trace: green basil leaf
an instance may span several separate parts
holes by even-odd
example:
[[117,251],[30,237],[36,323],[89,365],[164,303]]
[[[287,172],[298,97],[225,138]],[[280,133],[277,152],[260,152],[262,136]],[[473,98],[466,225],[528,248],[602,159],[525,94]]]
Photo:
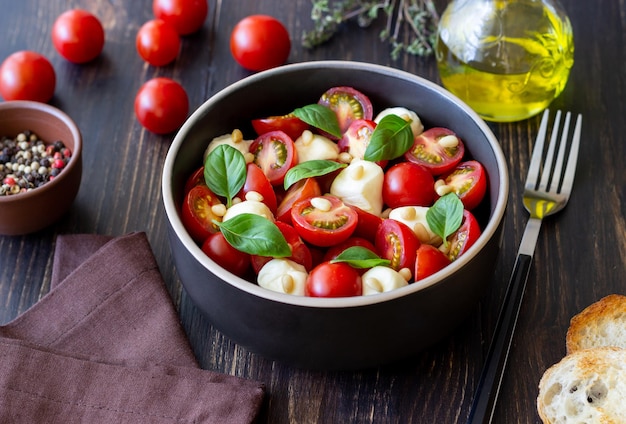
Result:
[[243,154],[235,148],[227,144],[223,144],[218,146],[207,156],[204,167],[204,176],[206,184],[214,193],[227,199],[227,207],[230,207],[233,199],[241,189],[245,183],[246,177],[246,163]]
[[410,149],[413,144],[413,134],[410,126],[410,122],[394,114],[384,116],[374,130],[364,154],[364,160],[374,161],[391,160],[401,156]]
[[310,160],[298,164],[287,171],[284,181],[284,188],[287,189],[293,184],[303,179],[313,177],[325,175],[330,173],[338,169],[346,167],[348,165],[329,160]]
[[462,222],[464,206],[458,196],[454,193],[448,193],[436,201],[428,210],[426,214],[426,219],[429,226],[432,231],[443,239],[447,246],[447,237],[456,231],[460,226]]
[[279,229],[274,223],[267,219],[258,215],[249,213],[244,213],[235,216],[223,222],[213,221],[220,229],[225,238],[232,246],[241,251],[253,255],[258,255],[278,258],[283,257],[289,257],[291,254],[291,249],[285,238]]
[[389,266],[391,261],[381,258],[369,249],[359,246],[353,246],[346,249],[335,258],[329,261],[333,263],[338,262],[345,262],[355,268],[367,269],[376,266]]
[[320,104],[310,104],[294,110],[293,114],[301,120],[308,124],[324,131],[340,139],[342,136],[337,117],[334,111]]

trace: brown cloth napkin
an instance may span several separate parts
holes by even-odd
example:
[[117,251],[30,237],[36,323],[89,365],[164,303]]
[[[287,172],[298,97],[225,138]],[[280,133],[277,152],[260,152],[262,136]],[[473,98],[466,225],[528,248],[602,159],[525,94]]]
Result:
[[199,368],[162,279],[145,233],[135,233],[117,238],[91,235],[64,235],[57,238],[50,292],[31,308],[11,322],[0,327],[0,423],[94,423],[253,423],[263,402],[265,389],[261,383]]

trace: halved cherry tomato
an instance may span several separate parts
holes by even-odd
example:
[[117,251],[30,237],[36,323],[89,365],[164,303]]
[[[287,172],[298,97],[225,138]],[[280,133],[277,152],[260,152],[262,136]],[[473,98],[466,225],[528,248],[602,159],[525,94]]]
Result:
[[309,128],[309,125],[292,114],[290,114],[279,116],[272,116],[265,118],[251,120],[251,123],[255,131],[259,136],[267,132],[280,130],[286,133],[292,140],[296,140],[303,132]]
[[[354,158],[363,159],[368,145],[377,123],[368,119],[355,119],[350,125],[347,130],[343,133],[343,137],[337,142],[338,146],[342,152],[347,152]],[[375,162],[383,168],[387,165],[388,160]]]
[[346,132],[353,121],[357,119],[362,119],[373,120],[373,108],[371,102],[367,96],[354,88],[343,86],[339,86],[328,89],[322,96],[317,103],[328,107],[336,113],[338,120],[340,129],[342,134]]
[[290,187],[288,189],[278,206],[276,215],[276,219],[287,223],[291,223],[291,209],[293,204],[301,200],[321,195],[322,192],[316,179],[312,178],[306,178],[295,183]]
[[344,204],[342,200],[335,196],[329,195],[324,195],[302,200],[294,204],[291,210],[292,222],[295,229],[304,240],[314,245],[324,247],[334,245],[344,241],[351,236],[356,228],[358,219],[357,213],[350,207]]
[[357,227],[352,235],[363,238],[368,240],[373,243],[375,241],[376,235],[378,228],[383,221],[384,220],[380,217],[364,210],[353,205],[350,205],[352,209],[356,212],[358,216],[358,220]]
[[245,194],[251,191],[254,191],[258,193],[263,197],[263,201],[274,214],[276,214],[277,208],[277,201],[276,194],[269,180],[260,167],[253,163],[249,163],[247,166],[246,180],[238,196],[243,200],[245,198]]
[[452,189],[459,197],[463,203],[465,209],[471,210],[480,204],[485,195],[487,186],[487,175],[482,165],[478,162],[474,160],[459,163],[450,173],[442,177],[444,185]]
[[242,278],[248,271],[250,267],[250,255],[237,249],[228,243],[221,232],[219,231],[210,235],[204,242],[201,247],[202,251],[221,266],[230,272]]
[[477,220],[472,213],[467,210],[464,210],[463,215],[463,219],[461,225],[457,231],[448,237],[448,240],[450,244],[450,249],[448,253],[448,257],[451,261],[455,260],[467,251],[475,242],[479,237],[481,233],[481,230]]
[[375,253],[376,249],[373,243],[368,240],[364,238],[360,237],[351,236],[345,241],[331,247],[329,249],[325,254],[323,258],[324,261],[329,261],[336,258],[340,254],[345,250],[350,247],[356,246],[366,248],[370,250]]
[[[425,167],[435,176],[443,174],[453,169],[462,159],[465,151],[464,144],[460,138],[452,131],[446,128],[436,127],[425,131],[415,138],[413,146],[404,155],[407,160],[421,165]],[[451,137],[455,137],[458,143],[450,142]]]
[[425,278],[435,273],[444,268],[452,262],[442,251],[431,245],[423,244],[416,250],[416,259],[414,276],[414,280],[417,281]]
[[389,208],[395,208],[405,206],[430,206],[435,198],[434,179],[428,170],[422,166],[411,162],[401,162],[392,166],[385,172],[382,191],[383,201]]
[[204,166],[199,167],[201,168],[196,169],[192,175],[188,178],[185,185],[184,192],[186,194],[194,187],[198,185],[206,185],[204,177]]
[[263,134],[255,139],[250,146],[250,151],[254,156],[254,161],[263,171],[272,185],[279,185],[283,183],[285,175],[290,168],[297,164],[297,152],[293,140],[287,134],[282,131],[273,131]]
[[322,262],[311,271],[307,278],[305,288],[305,295],[313,297],[343,297],[358,296],[362,294],[362,282],[361,277],[357,271],[345,262],[329,263],[331,262]]
[[[287,258],[304,266],[307,271],[311,270],[313,266],[313,261],[312,254],[308,246],[303,241],[293,226],[277,220],[275,223],[285,238],[291,249],[292,255]],[[263,266],[273,258],[270,257],[254,255],[251,258],[252,267],[257,274]]]
[[181,218],[185,227],[193,239],[198,243],[203,243],[209,235],[219,230],[211,220],[218,218],[211,209],[212,206],[221,203],[220,199],[206,186],[202,185],[197,185],[190,190],[186,195],[183,203]]
[[420,245],[420,241],[412,230],[404,223],[390,219],[384,219],[377,231],[375,242],[375,246],[378,254],[383,258],[391,261],[390,265],[393,269],[398,270],[405,268],[413,270],[415,266],[416,252]]

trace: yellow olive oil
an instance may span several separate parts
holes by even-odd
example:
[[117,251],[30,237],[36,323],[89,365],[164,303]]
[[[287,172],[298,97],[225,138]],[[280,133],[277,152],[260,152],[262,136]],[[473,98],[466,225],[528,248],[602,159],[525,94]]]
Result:
[[549,1],[520,0],[516,1],[496,0],[465,0],[451,3],[441,18],[436,49],[438,67],[443,86],[463,100],[483,118],[491,121],[506,122],[522,120],[541,112],[560,94],[566,85],[573,62],[574,47],[571,26],[567,16]]

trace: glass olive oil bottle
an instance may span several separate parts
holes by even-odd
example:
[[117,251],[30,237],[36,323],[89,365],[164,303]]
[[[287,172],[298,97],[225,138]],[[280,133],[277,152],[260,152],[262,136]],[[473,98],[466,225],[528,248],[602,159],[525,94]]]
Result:
[[444,87],[462,99],[485,120],[503,122],[523,120],[544,110],[564,89],[574,60],[574,43],[570,20],[556,0],[453,0],[441,16],[436,47],[436,54],[439,72]]

